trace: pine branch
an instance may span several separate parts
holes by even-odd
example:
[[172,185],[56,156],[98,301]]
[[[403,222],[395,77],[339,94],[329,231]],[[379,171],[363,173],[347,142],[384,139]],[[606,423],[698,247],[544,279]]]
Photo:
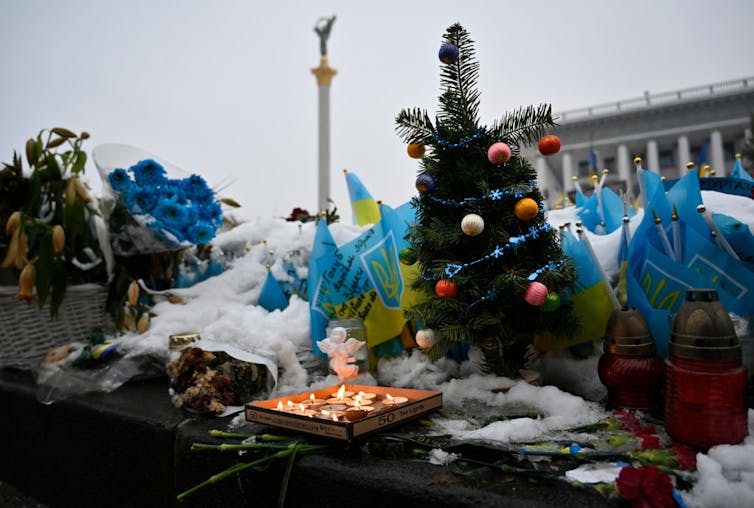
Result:
[[466,31],[457,23],[449,27],[445,35],[445,40],[457,46],[459,50],[459,55],[455,63],[442,66],[441,82],[446,91],[440,96],[440,111],[437,117],[449,128],[458,132],[467,132],[476,128],[478,121],[479,98],[480,94],[476,89],[479,70],[479,64],[475,58],[474,44]]
[[396,131],[403,141],[408,143],[413,142],[419,142],[427,145],[433,142],[436,133],[435,128],[427,114],[426,110],[422,110],[418,108],[402,110],[396,118]]
[[552,116],[551,105],[547,104],[542,104],[537,107],[530,106],[508,113],[501,119],[495,121],[489,131],[490,135],[497,139],[503,140],[512,146],[530,145],[537,141],[550,129],[556,126]]

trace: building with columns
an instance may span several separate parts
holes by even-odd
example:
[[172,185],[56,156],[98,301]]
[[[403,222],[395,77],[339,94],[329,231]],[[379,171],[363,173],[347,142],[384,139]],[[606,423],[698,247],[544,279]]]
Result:
[[544,157],[536,151],[536,147],[528,148],[522,153],[529,161],[534,160],[540,188],[550,201],[564,191],[572,199],[575,192],[574,176],[585,191],[591,187],[590,181],[591,175],[604,169],[610,170],[605,183],[618,192],[625,191],[631,200],[639,194],[633,159],[638,156],[642,158],[642,166],[669,179],[679,178],[687,171],[686,163],[709,164],[709,170],[720,176],[727,176],[735,163],[735,154],[741,150],[748,136],[754,109],[754,77],[753,77],[656,94],[645,93],[642,97],[553,114],[559,126],[554,133],[562,140],[559,154]]

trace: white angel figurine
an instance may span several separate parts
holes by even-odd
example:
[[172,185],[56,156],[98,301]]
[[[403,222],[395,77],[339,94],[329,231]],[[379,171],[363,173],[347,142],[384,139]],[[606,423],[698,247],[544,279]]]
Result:
[[347,335],[346,329],[342,327],[335,327],[331,333],[331,337],[329,337],[317,342],[319,349],[328,355],[330,368],[338,375],[339,380],[343,381],[358,376],[359,365],[351,365],[357,361],[353,356],[365,343],[352,337],[345,340]]

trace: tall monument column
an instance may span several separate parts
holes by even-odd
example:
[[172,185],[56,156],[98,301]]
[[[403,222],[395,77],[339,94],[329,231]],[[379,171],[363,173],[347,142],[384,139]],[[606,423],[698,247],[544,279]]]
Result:
[[330,196],[330,88],[333,77],[337,74],[337,70],[330,67],[328,63],[327,50],[327,40],[336,17],[334,16],[320,18],[314,28],[320,39],[320,66],[310,70],[316,77],[319,92],[318,103],[318,147],[319,152],[318,159],[318,211],[328,210],[328,200]]

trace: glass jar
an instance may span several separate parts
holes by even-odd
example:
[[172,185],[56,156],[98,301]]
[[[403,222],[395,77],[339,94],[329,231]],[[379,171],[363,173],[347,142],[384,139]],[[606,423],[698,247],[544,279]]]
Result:
[[686,298],[674,319],[669,346],[669,357],[665,360],[666,377],[665,427],[670,437],[685,444],[704,449],[720,444],[738,444],[747,436],[747,403],[746,399],[747,377],[746,369],[742,364],[741,348],[731,319],[718,299],[715,289],[692,289],[687,291]]
[[637,409],[655,413],[661,410],[661,390],[664,379],[664,366],[662,361],[656,354],[655,346],[646,321],[635,308],[615,310],[608,320],[603,341],[604,351],[598,362],[598,376],[608,390],[608,406],[614,409]]

